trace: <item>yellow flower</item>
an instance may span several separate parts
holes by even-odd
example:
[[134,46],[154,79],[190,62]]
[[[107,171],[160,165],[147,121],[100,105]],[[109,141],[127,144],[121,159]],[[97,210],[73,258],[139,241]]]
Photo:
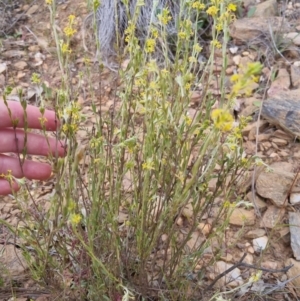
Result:
[[236,4],[230,3],[227,8],[228,11],[232,11],[235,12],[237,8]]
[[222,45],[218,40],[212,40],[211,43],[212,45],[219,49],[223,46]]
[[206,10],[207,14],[212,16],[212,17],[216,16],[218,12],[218,8],[216,6],[212,6],[210,7]]
[[203,47],[200,46],[199,43],[197,43],[193,45],[193,47],[194,51],[198,53],[202,51]]
[[46,0],[46,4],[49,5],[53,4],[52,3],[52,0]]
[[153,39],[147,39],[146,41],[145,50],[147,53],[151,53],[155,51],[156,41]]
[[230,131],[233,127],[234,118],[233,117],[231,113],[224,109],[216,109],[212,111],[211,116],[212,120],[213,120],[215,127],[224,132],[226,132]]
[[82,218],[81,215],[77,214],[72,214],[70,218],[70,222],[74,225],[78,225],[80,222]]
[[165,25],[167,25],[172,18],[170,15],[170,14],[169,10],[164,8],[162,11],[162,13],[158,15],[158,18],[161,23]]
[[240,79],[240,75],[238,74],[233,74],[230,79],[231,82],[236,82]]
[[152,170],[154,169],[153,162],[153,161],[148,159],[147,161],[142,164],[142,168],[145,170]]
[[69,49],[69,45],[67,43],[63,43],[61,47],[61,50],[63,54],[69,53],[73,52],[71,51],[73,50]]
[[220,23],[219,23],[215,26],[217,31],[222,31],[223,29],[223,25]]
[[151,28],[151,32],[154,38],[156,39],[158,36],[158,30],[155,28]]
[[191,56],[189,58],[189,62],[193,63],[197,63],[197,59],[195,57]]
[[73,25],[71,24],[73,24],[75,19],[75,15],[69,15],[68,18],[69,24]]
[[64,32],[67,37],[71,37],[77,32],[76,29],[71,28],[73,27],[68,26],[64,28]]
[[48,121],[46,117],[42,116],[44,117],[40,117],[38,118],[42,127],[44,127],[46,122]]
[[205,7],[205,5],[203,3],[199,2],[195,2],[192,4],[192,8],[199,10],[203,10]]
[[182,39],[183,40],[187,38],[187,33],[184,31],[180,31],[178,34],[179,39]]

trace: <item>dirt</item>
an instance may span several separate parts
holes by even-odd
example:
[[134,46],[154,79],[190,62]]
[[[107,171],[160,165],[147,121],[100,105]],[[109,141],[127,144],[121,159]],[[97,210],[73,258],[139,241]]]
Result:
[[[0,73],[0,88],[2,93],[7,85],[24,90],[30,104],[35,104],[35,93],[31,78],[33,73],[41,74],[41,80],[53,88],[60,86],[61,74],[55,52],[55,48],[49,23],[49,10],[43,1],[32,1],[21,1],[6,10],[5,14],[14,20],[13,31],[9,26],[0,24],[0,29],[5,34],[1,41],[0,71],[3,63],[5,70]],[[300,166],[300,144],[284,131],[282,131],[273,124],[266,122],[260,133],[259,139],[256,135],[256,127],[254,122],[249,125],[249,129],[244,135],[244,144],[247,155],[256,155],[269,163],[276,162],[290,162],[295,168],[294,173]],[[238,243],[222,260],[233,264],[246,253],[249,264],[271,267],[276,270],[284,267],[286,259],[294,256],[289,241],[288,232],[284,232],[280,229],[267,228],[266,234],[269,238],[269,246],[263,254],[255,251],[253,245],[253,239],[257,235],[241,238]],[[75,65],[71,66],[73,77],[73,85],[78,83],[80,70],[85,67],[81,39],[82,33],[80,29],[88,12],[86,1],[60,1],[58,5],[58,13],[55,17],[59,31],[66,25],[69,14],[75,14],[78,31],[75,35],[72,46]],[[108,70],[100,74],[97,67],[92,68],[95,92],[105,111],[112,105],[112,96],[114,92],[116,75]],[[15,268],[21,270],[16,281],[18,287],[15,291],[16,300],[25,300],[29,297],[35,300],[53,300],[50,293],[35,285],[21,265]],[[9,197],[0,197],[0,218],[14,226],[18,224],[18,217],[20,213],[14,201]],[[273,205],[271,201],[261,200],[266,206],[262,205],[261,216],[253,216],[253,223],[244,227],[244,233],[266,228],[261,223],[265,210]],[[255,109],[255,101],[261,99],[261,94],[256,94],[253,99],[240,99],[240,114],[251,115]],[[18,242],[11,238],[6,228],[3,225],[0,229],[0,249],[9,246],[18,246]],[[52,192],[52,182],[39,183],[39,188],[32,192],[38,201],[43,202],[43,196]],[[226,232],[228,246],[235,239],[236,235],[241,228],[240,221],[232,220],[231,225]],[[265,273],[262,278],[266,283],[273,284],[286,279],[284,273]],[[91,116],[90,100],[80,94],[79,98],[86,116]],[[13,295],[8,287],[0,291],[0,300],[9,300]],[[294,206],[283,211],[281,223],[287,222],[288,210],[296,210]],[[282,294],[274,292],[270,295],[273,299],[282,300]],[[79,134],[79,140],[83,144],[87,142],[83,132]],[[92,117],[86,121],[86,127],[92,127],[93,121]],[[249,270],[245,269],[241,271],[245,278],[249,277]],[[229,69],[235,66],[232,53]],[[248,58],[252,52],[241,54],[241,58]],[[285,288],[286,293],[293,292],[292,288]],[[52,109],[53,104],[49,102],[47,106]],[[239,220],[239,212],[234,214]],[[33,183],[32,190],[36,189]],[[217,273],[213,270],[212,275]],[[207,278],[213,279],[215,276]],[[258,149],[256,153],[256,144]]]

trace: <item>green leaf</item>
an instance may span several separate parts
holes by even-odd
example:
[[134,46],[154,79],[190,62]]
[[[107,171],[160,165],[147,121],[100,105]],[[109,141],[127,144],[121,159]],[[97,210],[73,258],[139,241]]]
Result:
[[256,7],[254,6],[252,7],[248,10],[247,17],[249,17],[249,18],[253,16],[256,10]]
[[262,101],[256,100],[258,101],[254,101],[253,104],[254,106],[259,107],[262,105]]

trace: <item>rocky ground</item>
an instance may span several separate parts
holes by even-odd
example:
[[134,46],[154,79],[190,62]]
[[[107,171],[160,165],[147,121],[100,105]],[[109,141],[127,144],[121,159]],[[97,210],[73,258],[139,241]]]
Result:
[[[231,29],[232,40],[228,49],[229,65],[226,71],[228,77],[238,70],[238,66],[259,60],[263,61],[265,67],[259,83],[253,89],[254,95],[248,98],[240,99],[235,108],[239,115],[252,116],[253,120],[243,131],[246,155],[255,155],[268,165],[266,169],[258,168],[253,171],[248,183],[244,186],[245,200],[254,203],[254,209],[235,208],[230,220],[230,227],[227,231],[225,245],[229,245],[239,237],[239,243],[228,251],[215,266],[207,268],[207,278],[212,281],[229,267],[236,266],[232,271],[218,281],[218,286],[224,286],[231,276],[236,280],[230,283],[231,288],[243,284],[256,267],[264,268],[262,278],[255,285],[239,290],[236,296],[237,300],[247,300],[247,292],[254,292],[259,300],[295,300],[300,297],[300,252],[300,211],[300,183],[299,179],[300,163],[300,145],[297,138],[300,134],[300,50],[300,3],[286,3],[269,0],[257,4],[251,0],[244,1],[245,16],[235,21]],[[34,1],[31,5],[21,1],[11,6],[2,5],[0,11],[13,20],[14,30],[6,23],[0,26],[0,31],[4,34],[1,40],[0,73],[0,92],[8,85],[15,87],[11,99],[18,100],[18,89],[22,88],[24,95],[30,103],[35,103],[36,94],[41,93],[30,81],[33,72],[41,73],[43,81],[54,87],[58,87],[60,83],[60,74],[48,18],[48,11],[45,4]],[[0,263],[8,270],[13,282],[18,284],[14,295],[19,298],[13,300],[51,300],[47,291],[38,291],[26,272],[26,266],[16,242],[2,225],[0,231]],[[63,27],[68,15],[75,14],[79,29],[88,13],[85,1],[67,1],[59,2],[58,26]],[[99,75],[98,71],[94,69],[95,87],[101,95],[101,104],[107,111],[112,103],[113,83],[116,75],[108,70]],[[0,199],[0,217],[13,225],[17,225],[20,212],[13,200],[7,197]],[[81,31],[77,32],[73,46],[78,49],[73,69],[73,85],[79,82],[79,71],[83,64],[83,57],[81,53]],[[51,192],[51,184],[45,182],[42,187],[33,192],[36,199],[44,199],[46,194]],[[0,300],[11,300],[12,293],[9,287],[0,291]],[[89,101],[80,95],[84,113],[88,116],[90,112]],[[201,89],[193,93],[191,107],[201,98]],[[198,227],[204,236],[209,226],[209,218]],[[199,235],[196,231],[190,244],[195,246]],[[217,86],[212,83],[211,90],[216,96],[219,92]],[[91,117],[85,125],[90,128],[94,121]],[[216,57],[216,73],[221,69]],[[216,183],[212,181],[209,185],[212,190]],[[265,93],[258,88],[267,86]],[[83,132],[78,138],[84,140]],[[101,90],[98,83],[101,78]],[[283,269],[292,264],[290,269]],[[119,220],[127,218],[122,215]]]

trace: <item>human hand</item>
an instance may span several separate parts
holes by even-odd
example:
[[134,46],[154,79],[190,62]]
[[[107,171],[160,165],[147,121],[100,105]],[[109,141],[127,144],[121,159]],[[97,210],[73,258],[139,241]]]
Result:
[[[3,100],[0,100],[0,195],[6,195],[12,192],[10,184],[2,175],[6,175],[10,171],[15,178],[20,178],[24,177],[30,179],[45,180],[50,177],[52,170],[51,166],[48,164],[26,160],[25,160],[23,165],[21,165],[19,158],[6,155],[2,153],[11,153],[22,154],[24,146],[27,148],[25,153],[32,155],[39,155],[46,156],[50,154],[54,155],[63,156],[65,152],[64,147],[61,143],[54,138],[48,138],[48,144],[46,138],[42,135],[31,133],[27,133],[27,141],[25,145],[25,132],[19,128],[24,128],[25,123],[24,116],[24,110],[19,102],[8,101],[8,106],[12,115],[10,118],[8,109]],[[48,110],[42,115],[38,107],[30,106],[28,105],[26,109],[27,116],[26,121],[29,129],[42,129],[40,118],[43,117],[46,119],[44,126],[47,131],[55,131],[57,126],[55,115],[55,112]],[[16,191],[20,188],[15,181],[12,185],[13,190]],[[18,120],[17,129],[13,129],[12,120]]]

